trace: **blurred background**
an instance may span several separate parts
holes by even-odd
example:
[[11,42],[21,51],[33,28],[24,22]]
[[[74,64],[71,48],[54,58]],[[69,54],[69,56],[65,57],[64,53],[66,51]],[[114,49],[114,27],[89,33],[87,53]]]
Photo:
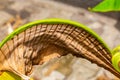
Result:
[[[120,44],[120,12],[114,12],[100,13],[90,12],[88,9],[88,7],[92,7],[99,3],[99,2],[103,0],[0,0],[0,41],[2,41],[7,35],[20,26],[29,22],[36,21],[34,20],[39,20],[49,18],[58,18],[67,19],[79,22],[87,26],[93,30],[102,37],[104,41],[108,44],[108,46],[112,49],[116,46]],[[35,69],[31,76],[32,76],[37,80],[120,80],[113,75],[109,72],[86,60],[81,58],[77,58],[71,55],[68,55],[59,59],[51,60],[51,61],[39,66],[35,66]]]

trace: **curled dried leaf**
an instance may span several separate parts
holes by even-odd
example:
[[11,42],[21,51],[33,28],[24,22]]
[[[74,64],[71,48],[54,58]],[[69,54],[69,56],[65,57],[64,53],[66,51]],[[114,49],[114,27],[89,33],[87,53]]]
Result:
[[68,54],[71,54],[78,57],[83,57],[100,66],[103,67],[111,72],[117,76],[120,77],[120,73],[115,70],[112,66],[111,59],[111,52],[109,49],[96,33],[84,26],[75,22],[70,21],[66,20],[53,19],[43,20],[28,24],[20,28],[14,32],[4,40],[3,41],[0,46],[1,46],[0,54],[2,57],[0,60],[0,66],[1,64],[0,70],[2,71],[7,70],[12,72],[24,78],[27,77],[23,75],[29,75],[32,73],[33,67],[34,65],[38,65],[42,64],[47,61],[54,58],[64,56]]

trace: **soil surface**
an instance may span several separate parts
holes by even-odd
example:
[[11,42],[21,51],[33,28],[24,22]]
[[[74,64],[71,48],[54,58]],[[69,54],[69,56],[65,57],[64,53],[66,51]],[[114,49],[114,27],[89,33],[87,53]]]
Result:
[[[112,49],[118,45],[120,44],[120,13],[118,12],[99,13],[91,12],[88,9],[88,7],[92,7],[94,6],[102,0],[56,0],[0,0],[0,41],[1,41],[11,32],[15,29],[22,25],[32,21],[44,19],[49,18],[59,18],[73,20],[81,23],[87,26],[93,30],[102,37],[102,38],[111,49]],[[95,64],[93,64],[88,61],[84,59],[79,59],[74,57],[70,55],[68,55],[68,56],[60,58],[58,61],[54,60],[50,61],[50,62],[45,64],[41,66],[36,66],[37,69],[36,69],[32,75],[33,76],[37,79],[35,80],[118,80],[117,78],[107,71],[102,68],[99,67]]]

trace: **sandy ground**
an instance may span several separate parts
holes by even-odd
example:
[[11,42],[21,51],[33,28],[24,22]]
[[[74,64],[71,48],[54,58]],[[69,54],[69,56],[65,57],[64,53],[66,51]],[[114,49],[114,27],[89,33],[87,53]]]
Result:
[[[103,39],[106,43],[111,49],[120,44],[120,14],[119,12],[99,13],[95,13],[88,11],[87,7],[92,7],[101,1],[102,0],[92,0],[94,1],[86,0],[0,0],[0,41],[2,41],[4,37],[8,35],[12,30],[10,29],[15,29],[19,26],[32,21],[44,19],[49,18],[59,18],[73,20],[81,23],[87,26],[93,30],[103,38]],[[112,80],[116,78],[110,73],[102,68],[101,68],[94,64],[92,64],[88,61],[84,59],[78,59],[74,57],[69,55],[60,59],[60,66],[59,66],[52,71],[49,75],[44,75],[46,71],[46,70],[50,69],[50,65],[55,66],[59,64],[52,64],[47,63],[43,65],[38,67],[37,70],[34,71],[33,75],[40,80]],[[69,64],[68,62],[69,60]]]

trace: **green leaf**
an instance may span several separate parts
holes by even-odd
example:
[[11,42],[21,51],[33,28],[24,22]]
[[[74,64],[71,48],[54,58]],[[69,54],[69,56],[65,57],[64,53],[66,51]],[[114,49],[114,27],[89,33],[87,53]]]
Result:
[[[0,74],[0,80],[23,80],[21,77],[11,72],[6,72],[8,71],[4,72],[3,72],[1,76]],[[33,78],[29,79],[32,80],[33,80]]]
[[0,74],[0,80],[22,80],[19,76],[11,72],[3,72],[1,76]]
[[115,11],[120,11],[120,0],[105,0],[103,1],[99,4],[90,10],[93,11],[98,12],[102,12]]

